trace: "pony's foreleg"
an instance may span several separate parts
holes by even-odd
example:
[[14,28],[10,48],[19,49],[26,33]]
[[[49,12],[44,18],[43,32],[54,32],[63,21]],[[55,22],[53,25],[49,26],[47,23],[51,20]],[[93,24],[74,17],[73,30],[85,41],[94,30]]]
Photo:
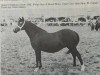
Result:
[[34,71],[36,72],[42,67],[41,60],[41,51],[35,51],[36,59],[36,67]]

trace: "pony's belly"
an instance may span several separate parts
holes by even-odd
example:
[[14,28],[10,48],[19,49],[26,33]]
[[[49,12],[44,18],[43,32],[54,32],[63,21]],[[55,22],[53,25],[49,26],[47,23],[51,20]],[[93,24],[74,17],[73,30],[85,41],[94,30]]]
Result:
[[52,53],[57,52],[64,48],[65,46],[60,43],[51,43],[53,44],[48,44],[44,45],[41,47],[42,51],[48,52]]
[[51,49],[43,49],[42,51],[50,53],[54,53],[59,51],[64,48],[60,48],[56,49],[58,48],[54,49],[53,48]]

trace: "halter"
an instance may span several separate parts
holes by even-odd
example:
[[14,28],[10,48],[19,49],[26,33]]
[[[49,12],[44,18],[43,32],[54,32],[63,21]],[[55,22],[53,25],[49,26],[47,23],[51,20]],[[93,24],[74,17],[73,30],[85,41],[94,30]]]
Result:
[[21,30],[25,24],[25,20],[21,27],[19,26],[18,26],[20,29]]

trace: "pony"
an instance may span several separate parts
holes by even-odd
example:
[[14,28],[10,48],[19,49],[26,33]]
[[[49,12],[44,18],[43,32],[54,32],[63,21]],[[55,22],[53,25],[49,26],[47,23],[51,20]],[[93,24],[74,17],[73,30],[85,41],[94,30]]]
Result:
[[76,47],[77,47],[78,43],[79,43],[79,39],[80,39],[78,34],[74,31],[69,29],[63,29],[53,33],[50,33],[46,31],[43,29],[42,29],[31,22],[29,21],[24,20],[24,17],[20,18],[19,17],[17,28],[16,26],[13,30],[15,34],[16,33],[22,30],[26,30],[25,31],[29,37],[30,39],[31,45],[35,52],[36,58],[36,67],[34,71],[38,71],[42,66],[41,59],[41,51],[43,51],[49,53],[53,53],[57,52],[66,47],[69,49],[67,53],[67,54],[71,53],[73,57],[73,66],[76,66],[76,58],[77,56],[79,60],[81,65],[81,71],[84,71],[85,67],[83,63],[82,57],[81,56],[79,52]]

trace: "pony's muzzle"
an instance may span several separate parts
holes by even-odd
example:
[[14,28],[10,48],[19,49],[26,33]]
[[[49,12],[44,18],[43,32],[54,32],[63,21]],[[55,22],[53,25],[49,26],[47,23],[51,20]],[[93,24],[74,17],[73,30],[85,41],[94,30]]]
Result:
[[13,29],[13,32],[16,33],[21,30],[19,29],[21,28],[17,27]]

